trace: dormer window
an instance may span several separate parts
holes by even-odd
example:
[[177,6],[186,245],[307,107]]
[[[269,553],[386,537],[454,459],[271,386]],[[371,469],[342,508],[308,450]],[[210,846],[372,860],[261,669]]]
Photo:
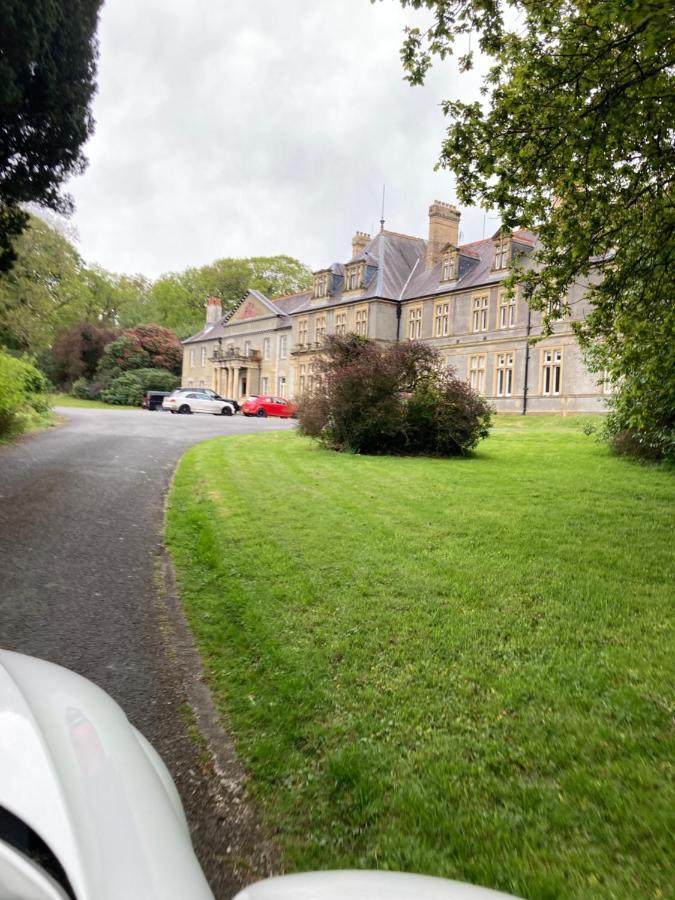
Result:
[[495,240],[493,270],[502,270],[508,268],[510,264],[511,252],[511,235],[503,237],[499,237]]
[[441,271],[441,281],[449,281],[456,280],[458,276],[458,271],[459,255],[458,250],[454,249],[445,253],[442,260]]
[[345,290],[348,291],[356,290],[362,287],[363,266],[359,265],[347,267],[345,275]]
[[314,274],[314,297],[322,297],[328,295],[329,281],[329,272],[325,271]]

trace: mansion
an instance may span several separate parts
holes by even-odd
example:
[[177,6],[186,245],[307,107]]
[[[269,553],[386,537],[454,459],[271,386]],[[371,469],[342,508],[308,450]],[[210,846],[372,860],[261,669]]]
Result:
[[354,333],[385,343],[418,339],[436,348],[449,365],[502,412],[602,412],[604,386],[585,367],[570,323],[587,312],[583,284],[573,287],[568,300],[572,316],[554,324],[553,334],[531,345],[530,339],[542,333],[542,316],[517,295],[509,299],[501,285],[516,255],[531,255],[537,237],[527,231],[499,232],[492,238],[459,245],[460,212],[452,205],[436,201],[429,208],[429,228],[427,240],[383,229],[373,237],[360,231],[353,235],[350,260],[336,263],[314,273],[312,290],[272,299],[253,289],[224,317],[219,299],[208,298],[205,328],[184,342],[182,385],[212,388],[223,397],[241,400],[250,394],[298,398],[311,386],[313,362],[327,335]]

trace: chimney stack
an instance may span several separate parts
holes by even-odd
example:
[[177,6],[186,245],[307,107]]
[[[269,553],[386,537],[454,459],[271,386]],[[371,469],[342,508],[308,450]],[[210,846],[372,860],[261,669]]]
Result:
[[222,306],[221,301],[219,298],[211,296],[207,300],[206,324],[216,324],[222,317]]
[[447,244],[458,245],[460,212],[454,205],[436,200],[429,208],[429,233],[426,257],[426,267],[431,268],[440,263],[443,249]]
[[371,239],[370,235],[364,232],[357,231],[352,239],[352,259],[356,258],[365,248]]

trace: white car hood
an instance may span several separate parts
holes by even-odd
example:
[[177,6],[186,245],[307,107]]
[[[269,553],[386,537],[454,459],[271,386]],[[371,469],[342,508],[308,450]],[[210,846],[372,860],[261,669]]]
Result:
[[132,727],[121,709],[107,694],[86,679],[56,665],[0,649],[0,804],[30,826],[47,844],[63,866],[78,900],[114,900],[140,898],[147,900],[214,900],[194,855],[180,801],[165,766],[150,745]]

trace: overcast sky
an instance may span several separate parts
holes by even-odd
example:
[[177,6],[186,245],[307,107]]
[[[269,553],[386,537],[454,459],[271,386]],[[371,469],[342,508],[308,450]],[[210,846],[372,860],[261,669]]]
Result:
[[[439,104],[444,97],[477,97],[478,73],[460,77],[452,63],[437,64],[424,87],[411,87],[403,78],[399,52],[404,27],[416,14],[392,0],[372,4],[365,0],[107,0],[100,21],[99,91],[93,106],[97,131],[85,150],[90,164],[85,174],[67,185],[76,202],[75,225],[83,258],[114,271],[155,276],[222,257],[291,254],[315,269],[349,257],[353,231],[379,229],[382,184],[386,184],[385,227],[426,237],[428,205],[436,198],[456,203],[452,175],[434,171],[445,127]],[[483,237],[483,211],[461,211],[464,241]],[[498,222],[488,220],[485,233],[495,232]]]

